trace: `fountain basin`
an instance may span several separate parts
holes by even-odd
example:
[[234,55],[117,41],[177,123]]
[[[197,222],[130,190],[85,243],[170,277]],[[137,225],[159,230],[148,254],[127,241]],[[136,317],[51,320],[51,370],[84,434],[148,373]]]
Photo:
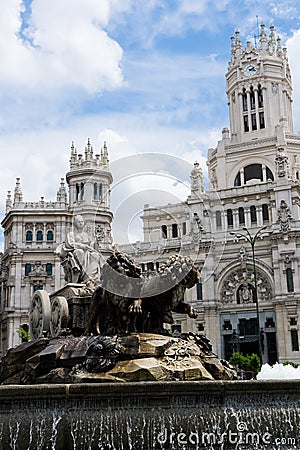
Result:
[[300,381],[183,381],[181,382],[157,382],[38,385],[25,386],[17,385],[0,386],[0,448],[4,450],[14,448],[21,450],[30,449],[53,449],[57,450],[86,449],[127,449],[229,449],[233,448],[270,449],[300,449]]

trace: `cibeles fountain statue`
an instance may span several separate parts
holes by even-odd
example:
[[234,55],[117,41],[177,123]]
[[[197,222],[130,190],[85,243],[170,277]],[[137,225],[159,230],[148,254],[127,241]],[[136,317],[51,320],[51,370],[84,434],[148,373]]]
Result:
[[105,260],[99,251],[97,242],[93,242],[84,230],[84,219],[80,216],[75,216],[73,229],[68,235],[66,241],[60,244],[56,250],[65,273],[66,285],[51,295],[40,289],[33,294],[29,315],[31,340],[10,350],[2,360],[0,372],[0,383],[11,384],[105,382],[199,380],[234,379],[236,374],[226,361],[218,360],[206,336],[187,333],[173,337],[165,324],[173,324],[173,313],[187,314],[190,318],[197,318],[197,313],[184,300],[185,291],[196,284],[200,275],[190,258],[179,254],[171,256],[156,274],[145,275],[137,263],[129,256],[116,250]]

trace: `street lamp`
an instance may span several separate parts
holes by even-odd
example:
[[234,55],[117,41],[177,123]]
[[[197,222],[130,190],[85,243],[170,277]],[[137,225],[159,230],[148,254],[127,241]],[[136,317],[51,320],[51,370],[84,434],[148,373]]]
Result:
[[260,238],[265,231],[268,226],[264,226],[257,231],[255,235],[252,236],[247,228],[243,226],[243,231],[246,233],[238,232],[230,232],[230,234],[235,236],[238,238],[244,238],[250,243],[252,251],[253,272],[254,278],[254,298],[256,306],[257,330],[258,347],[259,351],[259,357],[262,364],[262,349],[260,333],[259,307],[258,306],[257,283],[257,277],[255,259],[255,244],[258,238]]

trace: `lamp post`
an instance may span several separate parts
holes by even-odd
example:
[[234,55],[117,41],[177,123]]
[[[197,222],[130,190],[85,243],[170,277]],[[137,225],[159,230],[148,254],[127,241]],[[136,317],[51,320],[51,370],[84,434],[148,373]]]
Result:
[[230,234],[235,236],[238,238],[244,238],[250,243],[252,251],[253,274],[254,276],[254,297],[256,308],[257,330],[258,347],[259,353],[259,357],[262,364],[262,349],[260,333],[259,307],[258,305],[257,284],[257,278],[255,258],[255,244],[258,238],[260,238],[268,226],[264,226],[257,231],[255,235],[251,235],[249,231],[246,227],[243,227],[243,231],[246,233],[238,232],[230,232]]

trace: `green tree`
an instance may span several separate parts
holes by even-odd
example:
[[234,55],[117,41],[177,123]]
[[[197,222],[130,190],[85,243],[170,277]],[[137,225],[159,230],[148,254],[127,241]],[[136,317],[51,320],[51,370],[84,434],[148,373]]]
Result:
[[19,326],[18,330],[17,328],[17,331],[22,340],[22,342],[26,342],[30,341],[30,337],[29,333],[25,330],[24,329],[22,326]]
[[240,369],[247,371],[251,371],[255,373],[256,375],[259,371],[261,366],[259,357],[257,354],[247,355],[238,352],[234,352],[236,353],[233,353],[229,361],[230,364]]
[[300,365],[292,361],[287,361],[283,362],[284,367],[285,366],[288,365],[290,365],[295,368],[298,368],[299,366]]

